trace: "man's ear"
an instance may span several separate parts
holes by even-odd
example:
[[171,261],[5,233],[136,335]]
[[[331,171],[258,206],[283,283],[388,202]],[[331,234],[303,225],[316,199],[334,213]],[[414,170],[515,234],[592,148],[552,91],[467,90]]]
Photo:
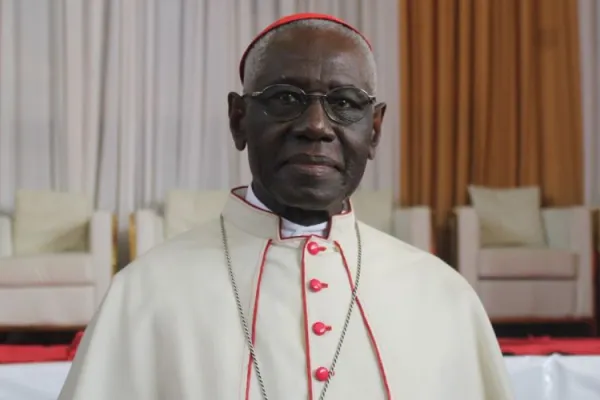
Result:
[[381,130],[386,108],[387,107],[385,103],[380,103],[375,106],[373,116],[373,120],[372,133],[369,154],[369,159],[373,160],[375,156],[377,147],[380,141],[381,135]]
[[237,93],[231,91],[228,95],[228,112],[230,127],[230,129],[235,146],[237,150],[242,151],[246,148],[247,140],[242,124],[242,121],[245,115],[246,109],[246,104],[243,98]]

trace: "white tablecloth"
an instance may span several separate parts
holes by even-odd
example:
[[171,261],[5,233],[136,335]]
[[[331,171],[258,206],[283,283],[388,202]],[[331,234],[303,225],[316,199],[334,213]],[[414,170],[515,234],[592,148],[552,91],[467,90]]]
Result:
[[0,400],[56,400],[67,375],[71,363],[64,362],[62,363],[24,364],[18,364],[0,365]]
[[[556,355],[549,357],[509,357],[505,358],[514,386],[516,400],[600,400],[600,356],[560,356]],[[56,400],[69,368],[70,363],[49,363],[43,364],[0,365],[0,400]]]
[[505,357],[517,400],[600,400],[600,356],[564,356],[555,355],[548,357]]

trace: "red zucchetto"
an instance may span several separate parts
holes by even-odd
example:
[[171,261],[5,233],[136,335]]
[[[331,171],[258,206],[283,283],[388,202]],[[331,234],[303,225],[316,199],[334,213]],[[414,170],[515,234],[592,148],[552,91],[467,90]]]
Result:
[[246,49],[241,59],[239,68],[241,80],[243,84],[245,62],[248,55],[253,46],[264,36],[268,33],[279,27],[296,21],[305,20],[325,20],[333,22],[343,26],[356,33],[364,39],[371,50],[372,48],[370,43],[366,38],[359,30],[342,20],[333,16],[325,14],[313,13],[299,13],[283,17],[270,25],[260,32],[252,41]]

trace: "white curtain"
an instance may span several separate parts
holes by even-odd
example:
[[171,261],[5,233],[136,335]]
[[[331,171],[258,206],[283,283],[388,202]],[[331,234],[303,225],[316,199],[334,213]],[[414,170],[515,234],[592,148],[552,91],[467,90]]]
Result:
[[584,143],[585,179],[585,201],[587,205],[596,207],[600,206],[600,0],[579,0],[580,50],[581,64]]
[[325,12],[344,18],[364,32],[373,41],[379,69],[379,98],[388,103],[383,141],[376,161],[369,166],[363,186],[372,189],[399,189],[399,61],[398,8],[396,0],[47,0],[0,0],[0,211],[11,212],[15,191],[20,188],[53,189],[83,192],[94,197],[98,207],[118,212],[123,229],[130,212],[140,207],[157,206],[171,188],[200,189],[223,189],[251,181],[246,156],[233,148],[228,127],[226,95],[230,90],[240,90],[238,64],[241,54],[256,33],[282,15],[305,11]]
[[[98,197],[99,155],[105,150],[111,151],[116,158],[119,148],[103,145],[104,128],[101,122],[103,109],[105,48],[105,5],[100,1],[78,0],[74,1],[0,0],[0,211],[10,212],[13,206],[15,191],[21,188],[34,189],[53,189],[87,193],[91,196]],[[110,188],[114,196],[116,188]]]

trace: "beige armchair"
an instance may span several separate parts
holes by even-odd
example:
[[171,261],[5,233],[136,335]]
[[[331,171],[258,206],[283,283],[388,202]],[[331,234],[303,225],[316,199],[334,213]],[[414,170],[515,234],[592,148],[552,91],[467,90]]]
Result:
[[415,247],[428,252],[432,250],[433,241],[431,215],[430,209],[425,206],[421,206],[401,208],[397,206],[392,191],[375,191],[359,190],[351,198],[352,203],[357,219],[364,223],[399,239]]
[[456,210],[457,222],[456,264],[459,271],[477,291],[490,318],[495,322],[576,321],[594,323],[594,278],[591,212],[584,207],[542,209],[542,217],[547,246],[541,247],[481,247],[479,217],[472,207],[460,207]]
[[[228,196],[229,191],[214,191],[198,192],[172,191],[166,197],[164,215],[155,210],[147,209],[138,210],[130,218],[130,254],[132,259],[148,250],[168,238],[191,228],[195,225],[218,216],[221,211]],[[358,219],[365,223],[394,236],[414,246],[427,251],[431,250],[431,221],[430,212],[427,207],[420,207],[401,209],[395,207],[392,192],[379,192],[359,191],[352,198],[352,203]]]
[[133,213],[130,217],[129,233],[130,259],[134,259],[165,240],[190,229],[194,226],[219,216],[229,195],[230,191],[191,191],[175,190],[168,193],[165,201],[163,213],[153,209],[141,209]]
[[81,196],[52,192],[22,192],[17,195],[14,216],[0,216],[0,328],[83,328],[91,319],[107,290],[114,272],[116,256],[115,251],[115,240],[116,226],[111,213],[106,211],[93,211],[89,201]]

